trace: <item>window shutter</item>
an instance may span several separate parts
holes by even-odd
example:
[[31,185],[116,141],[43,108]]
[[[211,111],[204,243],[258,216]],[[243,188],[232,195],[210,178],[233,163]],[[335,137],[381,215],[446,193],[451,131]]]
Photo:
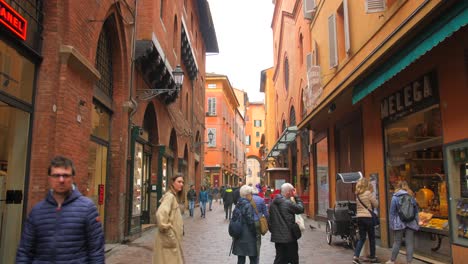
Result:
[[316,41],[314,39],[313,44],[313,55],[312,59],[313,65],[319,65],[319,56],[318,45]]
[[366,13],[372,13],[385,11],[386,7],[385,2],[387,1],[383,0],[367,0],[365,1],[366,7]]
[[303,0],[303,4],[304,18],[307,19],[313,19],[314,15],[316,11],[316,5],[315,0]]
[[211,115],[211,98],[208,98],[208,99],[207,114],[210,115]]
[[311,67],[312,67],[313,63],[313,54],[314,50],[312,53],[308,53],[306,56],[307,72],[309,72]]
[[337,53],[337,49],[336,22],[336,18],[335,14],[332,14],[328,19],[329,39],[329,64],[331,68],[336,67],[338,63]]
[[345,51],[348,55],[350,52],[350,40],[349,21],[349,15],[348,6],[348,2],[347,0],[343,0],[343,4],[344,20],[344,25],[345,43]]
[[216,98],[212,98],[212,115],[216,115]]

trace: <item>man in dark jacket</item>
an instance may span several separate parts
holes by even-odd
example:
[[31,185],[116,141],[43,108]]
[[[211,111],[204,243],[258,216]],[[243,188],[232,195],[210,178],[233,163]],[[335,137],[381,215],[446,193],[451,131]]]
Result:
[[77,190],[73,186],[75,170],[73,163],[70,159],[57,155],[52,161],[48,169],[50,190],[46,198],[34,206],[25,224],[19,247],[17,252],[16,263],[55,263],[59,264],[66,263],[105,263],[104,248],[104,236],[97,209],[92,200],[84,196]]
[[197,195],[194,189],[194,185],[192,185],[191,184],[190,189],[187,193],[187,199],[189,203],[189,212],[191,217],[195,216],[194,215],[194,210],[196,198]]
[[295,214],[302,214],[304,211],[303,201],[296,195],[296,189],[289,183],[284,183],[281,187],[281,194],[276,195],[275,199],[271,204],[269,211],[270,216],[269,219],[269,230],[271,233],[271,242],[275,242],[276,254],[274,264],[290,263],[295,264],[299,264],[298,247],[297,239],[294,238],[291,231],[291,226],[296,225],[295,220]]
[[230,186],[229,184],[228,184],[225,189],[223,197],[225,214],[225,219],[231,219],[232,208],[233,200],[233,191]]
[[233,201],[234,205],[236,205],[240,197],[240,189],[243,185],[243,184],[242,180],[239,180],[238,185],[238,187],[234,188],[233,189]]

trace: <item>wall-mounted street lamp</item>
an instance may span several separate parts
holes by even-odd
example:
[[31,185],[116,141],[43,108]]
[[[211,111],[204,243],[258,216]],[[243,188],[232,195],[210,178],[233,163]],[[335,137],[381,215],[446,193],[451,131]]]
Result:
[[208,143],[211,144],[213,143],[214,133],[210,130],[208,133],[208,141],[209,139]]
[[149,100],[160,95],[161,94],[166,93],[170,93],[179,92],[182,86],[184,78],[184,73],[180,66],[181,65],[177,65],[175,69],[173,70],[172,75],[173,76],[176,88],[174,89],[140,89],[136,91],[141,93],[136,97],[141,100]]
[[208,133],[208,141],[200,142],[195,142],[193,143],[193,147],[194,149],[197,148],[203,144],[212,144],[212,142],[214,138],[214,132],[213,134],[211,130]]

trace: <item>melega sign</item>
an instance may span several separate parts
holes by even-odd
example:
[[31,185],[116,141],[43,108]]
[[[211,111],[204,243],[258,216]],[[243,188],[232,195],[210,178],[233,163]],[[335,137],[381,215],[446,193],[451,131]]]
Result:
[[3,0],[0,0],[0,23],[7,27],[10,31],[19,37],[24,40],[26,40],[27,25],[27,21],[10,6]]

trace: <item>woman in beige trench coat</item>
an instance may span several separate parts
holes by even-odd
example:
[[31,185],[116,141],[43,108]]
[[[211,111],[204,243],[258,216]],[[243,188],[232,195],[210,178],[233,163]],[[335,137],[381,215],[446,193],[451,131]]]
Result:
[[156,217],[158,229],[156,232],[154,245],[153,260],[153,264],[184,264],[184,259],[182,250],[183,220],[179,207],[179,203],[181,200],[184,181],[182,175],[176,175],[171,178],[170,189],[164,194],[160,201],[160,205],[156,213]]

